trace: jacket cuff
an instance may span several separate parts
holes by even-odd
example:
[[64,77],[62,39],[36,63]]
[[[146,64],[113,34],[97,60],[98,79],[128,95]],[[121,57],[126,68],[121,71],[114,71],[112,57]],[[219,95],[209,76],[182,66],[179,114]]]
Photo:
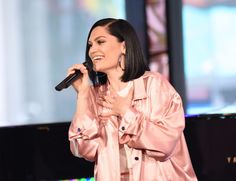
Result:
[[90,139],[97,135],[98,133],[98,128],[99,126],[96,119],[90,119],[92,118],[88,115],[90,114],[86,114],[73,120],[70,126],[69,133],[69,140],[78,139]]

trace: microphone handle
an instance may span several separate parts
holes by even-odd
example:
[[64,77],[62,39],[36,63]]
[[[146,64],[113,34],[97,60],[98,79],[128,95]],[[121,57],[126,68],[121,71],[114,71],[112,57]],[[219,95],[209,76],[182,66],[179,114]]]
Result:
[[57,91],[61,91],[62,89],[67,88],[78,78],[82,75],[81,71],[79,70],[75,70],[75,73],[71,74],[68,76],[55,87],[55,88]]

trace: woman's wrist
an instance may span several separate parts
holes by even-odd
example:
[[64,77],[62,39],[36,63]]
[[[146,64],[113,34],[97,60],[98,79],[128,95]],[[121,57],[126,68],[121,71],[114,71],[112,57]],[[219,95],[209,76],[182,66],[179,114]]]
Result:
[[85,98],[83,97],[88,98],[89,96],[89,88],[85,90],[79,90],[77,93],[77,97],[80,98],[78,97],[82,98],[81,97]]

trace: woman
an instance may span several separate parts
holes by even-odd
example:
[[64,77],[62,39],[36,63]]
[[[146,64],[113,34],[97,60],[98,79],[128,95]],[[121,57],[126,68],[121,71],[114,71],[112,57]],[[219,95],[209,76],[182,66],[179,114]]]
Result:
[[[88,67],[93,66],[93,70],[88,72],[87,68],[82,64],[77,64],[68,69],[68,74],[74,73],[75,69],[79,69],[83,73],[82,77],[74,82],[73,86],[77,92],[77,105],[75,114],[69,130],[69,137],[71,150],[74,155],[96,163],[94,171],[96,181],[116,181],[125,180],[134,181],[175,180],[182,181],[197,180],[192,166],[183,133],[185,122],[181,99],[172,86],[158,73],[154,73],[149,71],[144,59],[136,33],[130,24],[126,20],[108,18],[100,20],[93,25],[88,35],[86,53],[86,60]],[[89,81],[93,81],[93,86]]]

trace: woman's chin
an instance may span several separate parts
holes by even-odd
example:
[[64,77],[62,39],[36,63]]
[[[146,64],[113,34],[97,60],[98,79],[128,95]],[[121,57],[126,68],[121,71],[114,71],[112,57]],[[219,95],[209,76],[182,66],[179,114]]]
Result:
[[93,69],[94,71],[99,72],[101,71],[101,67],[100,69],[99,66],[94,66]]
[[103,70],[102,67],[102,66],[97,63],[93,65],[93,69],[96,71],[98,71],[98,72]]

